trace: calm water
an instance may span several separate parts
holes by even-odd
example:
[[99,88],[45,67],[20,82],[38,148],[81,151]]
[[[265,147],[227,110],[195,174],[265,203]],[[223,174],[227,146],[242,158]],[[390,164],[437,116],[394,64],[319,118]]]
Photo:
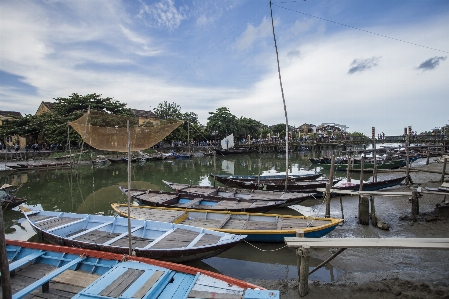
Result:
[[[17,192],[17,196],[28,198],[28,206],[41,208],[45,210],[82,213],[103,213],[107,215],[114,215],[110,203],[126,203],[126,196],[119,191],[118,185],[127,186],[127,163],[111,164],[102,167],[80,166],[70,169],[24,172],[0,178],[0,184],[9,183],[15,186],[23,185]],[[217,158],[215,164],[213,157],[203,157],[186,160],[152,161],[141,164],[133,163],[131,172],[132,188],[136,188],[171,191],[161,181],[165,180],[173,182],[206,185],[213,185],[213,181],[209,179],[209,173],[226,174],[257,174],[268,170],[285,171],[285,153],[237,155]],[[190,265],[217,272],[241,279],[282,279],[297,278],[296,260],[295,251],[284,247],[283,243],[266,244],[262,243],[243,243],[217,257],[188,263]],[[4,214],[6,238],[11,239],[38,241],[36,235],[19,211],[7,210]],[[300,152],[289,155],[290,168],[294,173],[299,172],[302,168],[309,169],[308,153]],[[342,272],[328,266],[317,271],[310,278],[329,282]],[[299,213],[287,208],[272,211],[273,213],[294,214]],[[311,259],[311,268],[317,265],[322,261]]]

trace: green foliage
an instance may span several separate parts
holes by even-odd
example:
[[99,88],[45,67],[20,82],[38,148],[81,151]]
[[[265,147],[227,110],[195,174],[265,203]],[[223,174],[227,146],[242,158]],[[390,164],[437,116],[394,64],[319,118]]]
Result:
[[273,136],[279,134],[280,139],[281,138],[284,138],[286,134],[286,127],[285,123],[281,123],[273,126],[271,128],[273,135]]
[[203,135],[201,126],[199,123],[197,114],[192,112],[182,113],[181,111],[181,107],[175,103],[169,103],[165,100],[163,103],[159,103],[157,107],[153,111],[157,117],[166,120],[184,120],[184,123],[176,129],[169,135],[164,139],[165,142],[178,141],[183,141],[185,142],[195,140],[201,140]]
[[231,113],[228,108],[222,107],[217,109],[215,113],[213,112],[209,112],[210,116],[209,116],[207,125],[205,130],[210,134],[220,139],[232,133],[237,133],[238,124],[238,120],[236,116]]
[[259,138],[261,135],[261,131],[263,127],[263,124],[258,121],[255,120],[250,118],[241,117],[238,121],[238,130],[237,135],[242,138],[246,138],[250,134],[251,138]]
[[134,116],[133,112],[129,108],[125,108],[127,104],[116,101],[109,97],[103,98],[99,95],[95,93],[82,96],[77,94],[78,93],[74,93],[66,98],[59,97],[54,99],[55,101],[51,111],[64,117],[69,117],[73,120],[78,118],[84,114],[88,109],[105,112],[118,115],[123,115]]

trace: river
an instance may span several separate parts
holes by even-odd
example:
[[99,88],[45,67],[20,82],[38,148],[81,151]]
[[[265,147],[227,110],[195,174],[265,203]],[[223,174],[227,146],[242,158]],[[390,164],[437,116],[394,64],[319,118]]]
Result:
[[[122,163],[96,167],[89,165],[80,165],[73,168],[65,169],[28,171],[0,177],[0,184],[8,183],[17,186],[22,185],[15,195],[28,198],[27,205],[33,208],[41,208],[45,210],[95,214],[114,215],[110,203],[127,203],[126,196],[119,190],[118,185],[127,186],[127,163]],[[213,180],[209,178],[209,174],[257,174],[268,170],[285,171],[285,153],[256,154],[225,156],[217,157],[214,164],[214,158],[207,156],[181,160],[160,160],[132,164],[131,173],[132,188],[170,191],[161,180],[196,185],[214,185]],[[250,244],[244,242],[217,257],[186,263],[193,266],[224,274],[240,279],[271,279],[275,280],[297,278],[295,251],[285,247],[285,243],[256,243]],[[6,238],[11,239],[38,241],[37,236],[18,210],[5,210],[4,214]],[[310,164],[308,158],[313,153],[305,152],[289,154],[289,167],[293,173],[299,172],[303,169],[309,169]],[[311,275],[310,279],[325,281],[332,281],[343,272],[330,266],[325,266]],[[288,208],[282,208],[270,212],[295,215],[300,213]],[[312,258],[310,264],[311,269],[323,261]],[[315,205],[323,201],[317,199]]]

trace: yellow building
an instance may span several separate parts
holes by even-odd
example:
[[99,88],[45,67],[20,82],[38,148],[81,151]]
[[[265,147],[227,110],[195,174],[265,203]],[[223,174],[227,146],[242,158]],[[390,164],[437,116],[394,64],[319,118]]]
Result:
[[[16,144],[19,144],[20,148],[25,148],[26,143],[25,138],[18,136],[20,135],[15,135],[13,136],[6,136],[3,141],[2,139],[0,142],[2,143],[2,147],[5,145],[12,147]],[[19,118],[23,117],[21,113],[20,112],[10,111],[0,111],[0,126],[2,126],[4,121],[10,119]]]

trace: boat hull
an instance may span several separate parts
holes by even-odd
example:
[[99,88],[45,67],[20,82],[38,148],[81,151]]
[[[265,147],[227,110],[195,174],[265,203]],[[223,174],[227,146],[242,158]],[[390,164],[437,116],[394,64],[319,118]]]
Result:
[[26,298],[30,297],[49,298],[111,298],[224,298],[240,298],[244,299],[267,298],[279,299],[279,290],[267,290],[262,287],[227,276],[221,274],[184,265],[144,258],[77,248],[38,243],[10,240],[6,240],[6,248],[10,271],[11,291],[14,298]]
[[[246,241],[259,242],[284,242],[284,237],[294,237],[298,231],[302,231],[307,238],[319,238],[334,230],[342,221],[342,219],[328,218],[314,218],[299,216],[276,214],[248,213],[243,213],[208,211],[203,211],[191,209],[186,210],[169,208],[159,208],[139,206],[131,206],[130,211],[133,218],[142,219],[148,219],[195,226],[207,229],[239,235],[246,235]],[[111,204],[112,208],[121,216],[127,217],[128,213],[128,209],[127,205],[121,204]]]
[[129,242],[131,242],[135,255],[137,256],[175,262],[183,262],[211,257],[231,248],[245,237],[204,230],[189,226],[133,219],[131,221],[131,241],[129,241],[127,219],[118,217],[68,213],[62,213],[41,211],[37,212],[24,212],[26,217],[41,240],[57,245],[95,250],[120,254],[129,254]]

